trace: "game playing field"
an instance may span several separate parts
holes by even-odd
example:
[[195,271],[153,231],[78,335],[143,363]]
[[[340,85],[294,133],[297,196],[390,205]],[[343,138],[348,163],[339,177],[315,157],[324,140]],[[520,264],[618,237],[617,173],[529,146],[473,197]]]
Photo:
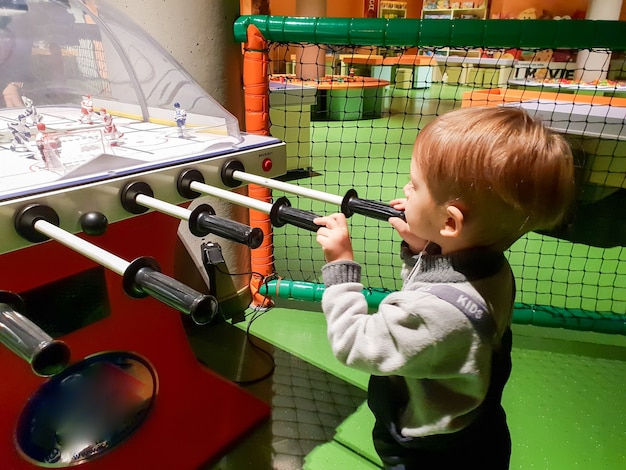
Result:
[[[63,187],[72,182],[86,182],[113,172],[129,171],[135,168],[149,169],[153,166],[172,161],[178,162],[201,155],[209,155],[227,152],[240,143],[236,137],[211,132],[203,128],[186,128],[183,138],[179,137],[177,126],[113,116],[113,122],[123,135],[118,141],[111,141],[106,135],[103,123],[96,114],[93,124],[81,124],[78,120],[81,109],[69,107],[42,107],[38,110],[46,127],[45,132],[58,138],[60,145],[59,157],[63,164],[63,168],[47,169],[35,142],[38,131],[35,125],[30,124],[31,137],[26,147],[18,151],[11,151],[12,135],[7,125],[16,120],[20,109],[0,109],[0,158],[2,162],[2,177],[0,183],[0,198],[15,197],[35,191],[39,188],[54,189]],[[101,162],[99,157],[104,154],[108,156]]]

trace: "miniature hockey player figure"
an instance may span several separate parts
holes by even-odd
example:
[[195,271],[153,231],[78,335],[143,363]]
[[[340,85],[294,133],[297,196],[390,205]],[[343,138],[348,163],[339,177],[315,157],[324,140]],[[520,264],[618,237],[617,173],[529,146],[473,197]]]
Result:
[[99,113],[103,121],[104,125],[104,135],[109,141],[110,145],[115,146],[119,144],[121,139],[124,134],[116,129],[116,125],[113,123],[111,114],[108,113],[106,109],[101,109]]
[[92,95],[87,95],[82,97],[81,106],[81,114],[79,120],[83,124],[86,119],[88,124],[93,124],[94,110],[92,98]]
[[184,134],[186,122],[187,114],[184,109],[180,108],[180,104],[177,102],[174,103],[175,113],[175,118],[176,124],[178,128],[178,136],[183,139],[186,135]]
[[30,128],[26,122],[26,115],[20,114],[17,119],[17,121],[13,121],[8,124],[8,126],[13,138],[9,148],[13,151],[24,152],[29,150],[28,146],[31,136]]
[[41,122],[37,124],[37,128],[38,132],[36,136],[35,143],[42,161],[45,161],[44,148],[44,140],[46,136],[45,129],[46,131],[46,127],[44,123]]
[[39,114],[31,99],[23,95],[22,96],[22,100],[25,107],[25,111],[26,117],[30,119],[33,125],[35,125],[43,120],[43,116]]
[[64,172],[65,168],[60,158],[61,141],[57,137],[53,136],[46,132],[46,128],[45,124],[41,122],[37,124],[38,133],[36,137],[36,144],[42,159],[44,161],[46,169],[52,171],[59,171]]

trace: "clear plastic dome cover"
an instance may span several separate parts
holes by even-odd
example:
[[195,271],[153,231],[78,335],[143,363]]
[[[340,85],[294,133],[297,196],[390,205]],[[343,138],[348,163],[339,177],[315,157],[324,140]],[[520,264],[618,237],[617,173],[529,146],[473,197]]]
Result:
[[[234,146],[242,141],[237,119],[206,93],[170,55],[126,15],[105,0],[0,0],[0,89],[3,93],[0,114],[0,146],[18,154],[31,154],[48,170],[65,175],[73,168],[103,153],[141,160],[140,152],[133,153],[129,150],[141,144],[143,153],[149,145],[165,139],[178,140],[177,147],[186,139],[187,149],[178,148],[175,152],[197,154],[213,147]],[[133,133],[140,125],[160,127],[160,135],[157,131],[139,143],[132,140],[138,135]],[[165,160],[169,152],[163,150],[159,159]]]
[[[101,102],[112,110],[149,120],[172,121],[174,103],[179,103],[187,112],[187,125],[211,128],[216,132],[238,137],[239,129],[237,120],[203,90],[164,49],[124,14],[104,0],[5,0],[0,3],[0,82],[4,88],[12,83],[20,87],[19,93],[27,96],[37,105],[79,105],[83,96],[92,95],[95,103]],[[22,106],[22,101],[12,101],[11,90],[4,89],[5,107]]]

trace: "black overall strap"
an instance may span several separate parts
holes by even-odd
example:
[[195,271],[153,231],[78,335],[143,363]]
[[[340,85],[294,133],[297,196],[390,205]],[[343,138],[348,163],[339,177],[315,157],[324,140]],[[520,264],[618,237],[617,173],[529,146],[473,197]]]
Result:
[[[496,323],[483,300],[462,290],[448,284],[433,284],[419,289],[433,295],[454,306],[467,317],[481,337],[493,345],[493,351],[490,383],[485,398],[476,411],[476,419],[467,427],[454,433],[414,438],[405,437],[400,434],[397,428],[396,418],[400,409],[405,406],[408,399],[406,395],[399,397],[397,393],[398,384],[391,385],[389,376],[371,376],[368,391],[368,403],[377,420],[374,432],[374,438],[386,443],[385,439],[391,438],[394,455],[400,455],[407,449],[412,449],[407,452],[423,451],[427,452],[458,448],[471,440],[484,435],[491,429],[492,418],[500,419],[500,402],[502,391],[511,371],[510,354],[510,328],[506,330],[501,344],[497,337]],[[405,394],[409,392],[406,388],[400,391]]]
[[496,337],[497,331],[496,323],[490,314],[486,305],[482,300],[455,287],[448,284],[435,284],[419,289],[425,291],[453,305],[461,311],[471,322],[481,337],[489,339],[494,342]]
[[496,324],[483,301],[457,288],[447,284],[435,284],[424,289],[439,298],[457,307],[470,320],[481,337],[490,340],[493,345],[492,368],[489,388],[484,402],[479,406],[483,409],[500,410],[500,405],[503,389],[511,373],[511,358],[512,336],[510,328],[506,328],[500,340],[498,337]]

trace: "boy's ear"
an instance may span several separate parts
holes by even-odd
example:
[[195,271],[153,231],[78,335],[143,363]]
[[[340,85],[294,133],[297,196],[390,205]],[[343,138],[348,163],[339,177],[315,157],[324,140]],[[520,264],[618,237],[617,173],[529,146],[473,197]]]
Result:
[[459,236],[464,226],[465,221],[463,212],[461,208],[455,205],[448,205],[446,208],[446,217],[443,228],[440,230],[440,234],[444,237],[449,237],[453,238]]

